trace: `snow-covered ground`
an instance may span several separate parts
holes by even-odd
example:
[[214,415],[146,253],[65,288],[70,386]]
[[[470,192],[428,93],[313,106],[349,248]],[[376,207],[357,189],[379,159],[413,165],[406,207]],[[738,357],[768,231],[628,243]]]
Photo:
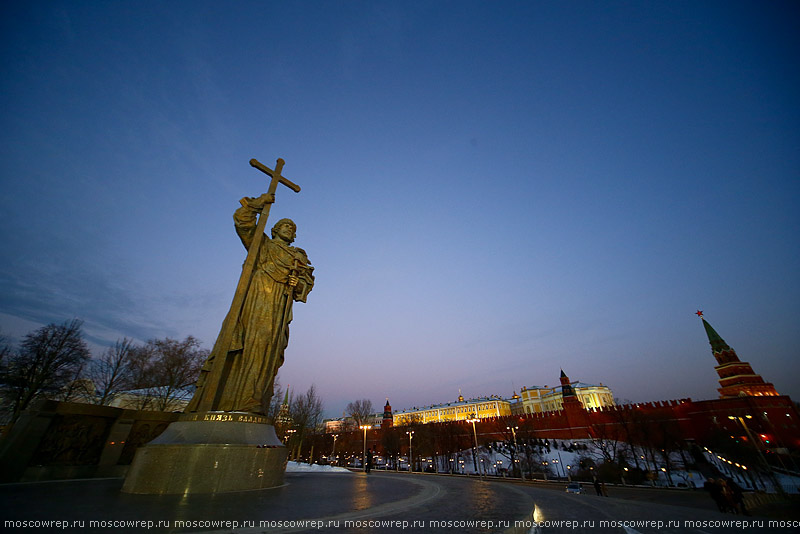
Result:
[[[744,488],[774,493],[778,492],[775,482],[787,493],[800,493],[800,477],[774,472],[774,481],[764,474],[751,478],[743,469],[710,451],[705,450],[706,459],[725,475],[731,477]],[[648,481],[644,484],[666,487],[671,486],[681,486],[702,488],[706,480],[703,474],[685,466],[682,456],[678,452],[670,454],[670,472],[668,476],[664,469],[663,459],[656,455],[654,466],[652,455],[646,455],[644,450],[636,450],[641,467],[657,474],[655,481]],[[566,478],[568,474],[577,471],[581,458],[591,458],[598,464],[603,462],[603,456],[597,444],[589,440],[564,440],[559,443],[563,446],[571,443],[586,446],[586,450],[567,451],[562,448],[553,448],[548,452],[537,453],[536,456],[540,462],[547,462],[548,478],[557,477]],[[495,475],[504,469],[509,469],[509,458],[494,451],[488,452],[482,448],[477,457],[482,473]],[[459,459],[454,466],[454,471],[466,474],[475,474],[471,448],[456,455]],[[626,448],[628,444],[606,442],[604,446],[621,451]],[[428,460],[432,465],[434,458],[423,460],[423,468]],[[441,467],[441,459],[436,465]],[[753,488],[753,478],[757,482]]]
[[[536,453],[537,462],[547,462],[548,478],[566,479],[569,473],[574,473],[578,470],[581,458],[591,458],[597,465],[603,462],[603,455],[597,442],[590,440],[561,440],[559,449],[554,447],[548,452]],[[726,476],[731,477],[745,489],[754,489],[771,493],[778,492],[777,483],[786,493],[800,493],[800,477],[774,472],[774,479],[764,474],[752,476],[737,464],[728,461],[723,457],[707,449],[703,451],[707,460]],[[672,453],[669,458],[670,468],[669,476],[664,470],[663,459],[656,455],[655,460],[643,450],[635,450],[641,467],[657,475],[656,479],[645,484],[665,487],[678,486],[702,488],[706,480],[703,474],[684,465],[684,457],[691,459],[689,454]],[[415,466],[428,467],[430,471],[441,470],[443,465],[450,465],[455,473],[475,474],[472,457],[472,449],[467,449],[449,458],[414,458]],[[508,457],[498,453],[496,447],[490,452],[481,447],[477,459],[482,473],[497,476],[510,467]],[[325,465],[289,462],[285,471],[295,473],[352,473],[347,468]],[[624,450],[628,444],[606,442],[603,446],[618,451]],[[383,469],[383,458],[376,457],[375,470]],[[401,468],[407,470],[407,458],[401,458]],[[578,445],[572,451],[563,449],[570,444]],[[353,465],[357,467],[361,464],[356,461]]]
[[732,476],[742,481],[741,485],[747,489],[756,489],[772,493],[777,493],[776,484],[781,486],[782,490],[787,493],[800,493],[800,477],[789,475],[773,470],[773,477],[762,474],[754,477],[757,481],[756,488],[754,488],[749,475],[745,476],[745,469],[737,463],[731,461],[704,447],[705,458],[711,463],[721,472],[728,476]]
[[336,467],[328,465],[311,464],[290,461],[287,464],[286,472],[298,473],[299,472],[305,473],[309,472],[318,473],[351,473],[349,470],[341,467]]

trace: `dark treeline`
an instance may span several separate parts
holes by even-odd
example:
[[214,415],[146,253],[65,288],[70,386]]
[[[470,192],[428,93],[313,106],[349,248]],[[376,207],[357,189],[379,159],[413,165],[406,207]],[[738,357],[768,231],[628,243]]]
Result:
[[167,410],[176,396],[182,393],[196,381],[200,369],[209,352],[201,348],[198,340],[190,336],[181,341],[168,338],[151,340],[140,346],[126,338],[120,339],[98,357],[93,358],[83,338],[82,321],[75,319],[61,324],[52,323],[27,334],[16,348],[11,346],[5,338],[0,338],[0,394],[3,410],[10,414],[10,424],[35,400],[44,399],[111,405],[121,393],[133,390],[146,390],[146,395],[139,395],[141,406],[131,406],[135,409]]

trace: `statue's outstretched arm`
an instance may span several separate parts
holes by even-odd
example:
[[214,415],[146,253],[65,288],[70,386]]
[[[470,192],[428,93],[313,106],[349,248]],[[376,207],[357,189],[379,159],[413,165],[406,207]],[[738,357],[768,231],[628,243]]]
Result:
[[257,224],[257,216],[261,211],[266,203],[274,203],[274,196],[266,193],[257,198],[249,197],[245,197],[240,200],[241,207],[236,210],[234,214],[234,221],[236,230],[244,246],[248,249],[252,242]]

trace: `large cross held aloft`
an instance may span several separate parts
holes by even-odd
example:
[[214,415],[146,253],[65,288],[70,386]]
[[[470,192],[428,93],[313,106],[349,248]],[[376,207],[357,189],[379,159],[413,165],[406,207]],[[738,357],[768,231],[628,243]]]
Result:
[[[199,412],[212,411],[216,410],[222,395],[230,366],[228,359],[228,351],[231,346],[236,325],[241,312],[264,236],[264,232],[272,203],[265,202],[259,217],[255,233],[248,251],[230,310],[223,323],[222,329],[212,352],[214,358],[211,370],[204,382],[202,396],[197,403],[192,402],[187,411]],[[250,159],[250,165],[271,177],[268,193],[273,196],[276,192],[278,183],[284,184],[295,192],[300,192],[300,187],[281,175],[285,161],[278,157],[274,170],[270,169],[255,159]]]
[[279,158],[278,157],[274,171],[263,165],[255,159],[250,159],[250,165],[272,177],[268,193],[275,194],[279,182],[285,185],[296,192],[300,192],[300,187],[287,179],[280,174],[285,163],[283,159]]

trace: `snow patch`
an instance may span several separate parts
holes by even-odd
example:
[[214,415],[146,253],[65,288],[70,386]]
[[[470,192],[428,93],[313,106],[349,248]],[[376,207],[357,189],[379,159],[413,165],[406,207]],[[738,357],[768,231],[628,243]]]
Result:
[[287,463],[286,473],[306,473],[310,472],[317,473],[351,473],[348,469],[327,465],[300,463],[292,461]]

